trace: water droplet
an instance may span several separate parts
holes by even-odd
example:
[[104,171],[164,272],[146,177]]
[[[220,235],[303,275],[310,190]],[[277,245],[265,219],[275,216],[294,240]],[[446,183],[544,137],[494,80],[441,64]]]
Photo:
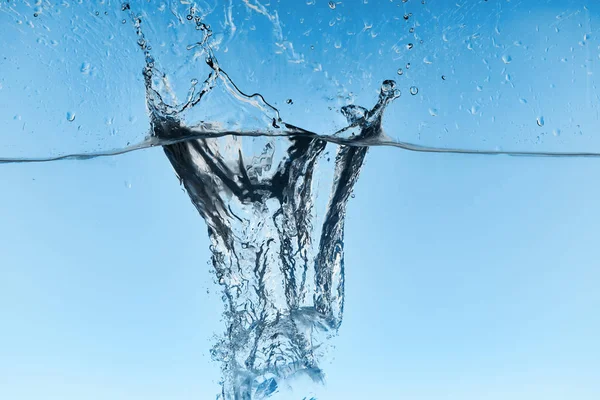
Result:
[[396,82],[392,80],[386,80],[382,83],[381,90],[381,95],[386,97],[387,98],[393,97],[397,97],[401,94],[400,93],[396,88]]
[[409,33],[414,33],[414,27],[412,27],[409,29]]
[[509,55],[503,55],[502,57],[502,61],[506,64],[507,64],[511,63],[512,59],[513,58]]
[[536,121],[538,126],[543,127],[545,122],[544,123],[544,118],[543,116],[539,116]]
[[399,75],[403,75],[404,72],[403,71],[400,67],[397,71],[398,76]]
[[76,114],[73,112],[70,111],[66,113],[66,118],[69,122],[73,122],[75,120]]
[[419,91],[417,87],[416,86],[412,86],[411,88],[410,86],[410,91],[411,95],[415,95],[418,94],[418,90]]
[[329,8],[333,10],[334,9],[336,8],[336,3],[332,1],[330,1],[329,4]]
[[83,63],[82,64],[80,70],[82,74],[88,75],[90,72],[91,66],[89,63],[85,62]]

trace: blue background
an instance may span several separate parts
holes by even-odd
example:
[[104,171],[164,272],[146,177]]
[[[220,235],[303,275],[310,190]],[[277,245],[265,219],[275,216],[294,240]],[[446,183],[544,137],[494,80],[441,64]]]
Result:
[[[487,400],[572,399],[600,399],[600,319],[598,209],[600,161],[593,159],[557,159],[416,154],[390,148],[372,148],[348,209],[346,239],[346,314],[327,373],[327,387],[313,389],[320,399],[362,399],[369,398]],[[209,349],[222,327],[220,291],[208,271],[209,254],[206,227],[184,193],[160,148],[109,158],[41,164],[0,165],[0,341],[0,399],[211,399],[218,390],[219,365],[210,361]],[[537,17],[550,30],[562,14],[567,28],[555,38],[540,35],[556,53],[552,60],[532,59],[528,63],[547,73],[563,90],[554,95],[547,83],[514,85],[538,96],[532,107],[547,107],[546,141],[557,126],[571,126],[572,113],[560,108],[562,101],[585,114],[587,127],[597,120],[594,81],[579,82],[582,71],[596,73],[596,61],[582,69],[578,45],[598,61],[596,44],[579,45],[585,30],[595,44],[597,10],[587,1],[545,2],[538,6],[545,11]],[[254,58],[256,73],[282,72],[270,81],[244,74],[244,63],[223,52],[221,61],[242,87],[271,93],[281,105],[293,93],[295,107],[286,114],[313,126],[335,127],[338,116],[326,121],[327,105],[347,100],[327,99],[335,80],[312,77],[306,90],[297,90],[307,70],[275,59],[263,69]],[[404,92],[385,123],[404,117],[403,106],[428,114],[427,98],[459,106],[449,94],[463,93],[477,100],[476,82],[457,77],[454,90],[433,87],[439,74],[394,75],[402,59],[383,69],[362,59],[361,79],[347,84],[359,93],[357,102],[369,107],[375,102],[380,77],[395,78]],[[509,113],[502,101],[480,106],[498,117],[494,131],[476,131],[506,148],[534,146],[537,133],[510,124],[539,114]],[[453,11],[453,3],[427,1],[455,25],[478,26],[477,14],[469,7]],[[100,130],[92,136],[69,136],[64,149],[89,149],[120,144],[121,136],[105,141]],[[88,108],[90,121],[110,115],[118,103],[102,101],[102,85],[97,82],[88,88],[95,108]],[[246,35],[230,45],[242,47],[245,39],[265,53],[272,53],[270,30],[241,30]],[[9,141],[22,147],[11,154],[25,155],[33,142],[32,156],[43,154],[43,129]],[[333,57],[311,37],[303,45],[316,44],[324,65],[344,82],[333,61],[347,61],[372,45],[356,46],[347,57]],[[18,92],[5,74],[0,100],[27,111],[28,91]],[[589,150],[596,128],[589,128],[568,143],[554,142],[545,149]],[[143,91],[138,74],[128,90],[114,89],[136,103],[123,103],[143,114]],[[438,142],[483,148],[482,138],[459,130]],[[355,6],[347,18],[377,20],[381,13],[393,17],[382,3],[370,1],[372,15]],[[439,128],[458,121],[477,130],[470,113],[450,112]],[[133,122],[123,111],[123,131],[138,134],[146,126],[142,115]],[[503,74],[497,76],[491,95],[513,96]],[[124,70],[139,71],[141,56],[132,45]],[[439,56],[447,57],[456,46],[469,46],[461,32]],[[48,135],[72,134],[65,126],[47,122]],[[409,130],[408,137],[436,144],[438,138]],[[406,92],[412,81],[421,86],[419,103]],[[459,59],[453,61],[458,74],[469,74],[469,64]],[[315,19],[332,11],[325,2],[317,2]],[[14,64],[34,59],[7,52]],[[302,104],[311,102],[313,92],[319,94],[309,114]],[[502,54],[474,41],[484,54]],[[493,7],[526,7],[497,0]],[[51,113],[31,113],[39,124]],[[572,58],[564,62],[558,59],[573,46]],[[541,55],[545,48],[532,45],[531,55]],[[493,136],[499,132],[513,133],[525,141],[514,140],[514,136]],[[64,121],[64,106],[49,105],[61,110],[56,120]],[[0,111],[3,120],[15,121],[11,113]],[[246,25],[266,23],[270,20],[246,20]],[[285,92],[274,84],[288,79]],[[126,131],[126,123],[132,123],[139,131]],[[565,67],[575,81],[563,79]],[[81,60],[72,57],[78,75]],[[482,25],[481,31],[493,30],[494,24]],[[582,97],[576,87],[586,88],[588,95]],[[187,81],[175,87],[185,93]],[[443,22],[429,30],[443,29]]]
[[[400,398],[421,399],[566,399],[597,399],[600,394],[598,290],[598,193],[593,182],[600,172],[597,161],[411,154],[392,149],[373,149],[349,206],[346,239],[347,292],[345,318],[330,365],[324,365],[329,381],[322,399]],[[0,200],[2,264],[0,286],[1,343],[0,348],[0,397],[10,399],[178,399],[211,398],[218,388],[218,364],[208,361],[212,334],[221,332],[219,295],[208,271],[208,244],[205,226],[182,191],[162,152],[156,149],[112,159],[32,165],[4,165],[0,171],[5,190]]]

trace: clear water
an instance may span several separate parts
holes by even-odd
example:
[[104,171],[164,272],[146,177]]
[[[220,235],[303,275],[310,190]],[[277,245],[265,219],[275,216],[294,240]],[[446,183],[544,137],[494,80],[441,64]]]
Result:
[[[370,97],[365,94],[348,95],[352,82],[341,89],[345,100],[326,98],[329,109],[345,119],[333,129],[326,122],[321,130],[298,123],[288,123],[266,94],[246,94],[228,73],[228,52],[222,52],[223,33],[217,33],[206,23],[214,9],[222,8],[226,19],[224,32],[236,33],[233,2],[225,2],[217,7],[173,3],[168,6],[180,32],[192,32],[195,39],[184,44],[187,52],[193,54],[193,62],[186,59],[187,70],[179,76],[182,67],[159,48],[170,47],[159,35],[152,41],[145,35],[152,23],[152,9],[133,3],[105,6],[119,9],[117,21],[131,29],[145,65],[141,67],[148,129],[142,139],[112,148],[83,147],[83,151],[55,150],[4,156],[0,163],[20,163],[72,159],[83,160],[161,146],[192,203],[208,227],[212,272],[222,294],[224,328],[211,345],[211,358],[221,364],[220,399],[263,399],[310,381],[314,386],[324,382],[338,329],[342,326],[345,299],[344,234],[346,210],[370,146],[390,146],[423,152],[473,154],[500,154],[529,156],[598,157],[597,149],[580,141],[533,146],[525,139],[507,143],[509,150],[485,146],[461,146],[462,139],[447,147],[434,141],[403,141],[396,125],[387,130],[385,121],[394,120],[393,107],[406,97],[426,93],[427,83],[400,91],[399,80],[417,67],[408,62],[388,79],[380,79],[372,103],[356,103]],[[300,63],[300,57],[284,35],[279,13],[258,2],[242,1],[241,6],[266,18],[272,26],[276,41],[289,60]],[[482,80],[495,88],[489,99],[478,99],[465,111],[474,116],[485,116],[484,105],[502,112],[501,99],[515,86],[505,66],[500,81]],[[421,13],[443,18],[450,14],[458,27],[462,18],[451,8],[432,14],[421,1]],[[522,44],[515,42],[502,48],[501,63],[509,65],[516,61],[510,53]],[[528,118],[539,128],[544,128],[552,117],[538,113],[534,117],[515,114],[515,119]],[[311,97],[293,85],[285,104],[299,103],[302,96]],[[478,47],[479,32],[459,39],[470,51]],[[456,8],[477,14],[485,2],[466,2]],[[587,88],[593,87],[594,64],[586,53]],[[424,66],[444,57],[435,52],[422,58]],[[173,86],[182,92],[182,80],[188,84],[184,101],[179,101]],[[599,107],[591,94],[582,104],[592,111]],[[68,124],[78,121],[78,113],[70,110],[63,115]],[[514,7],[508,2],[495,2],[496,11],[488,15],[501,16],[501,7]],[[418,35],[403,47],[411,52],[421,43]],[[332,36],[334,49],[344,47],[340,34]],[[79,72],[88,76],[94,68],[84,61]],[[329,11],[339,12],[343,3],[328,2]],[[563,6],[590,12],[588,6],[572,3]],[[363,30],[374,39],[377,35],[365,20]],[[406,11],[401,21],[410,21],[419,14]],[[440,79],[445,82],[456,70],[451,66]],[[18,9],[3,5],[7,15],[18,15]],[[428,107],[429,117],[438,117],[441,109]],[[42,3],[34,18],[43,16],[44,7],[53,10]],[[453,23],[442,36],[444,43],[452,31]],[[421,26],[419,22],[407,30],[412,34]],[[567,130],[555,122],[554,133]],[[584,125],[598,117],[590,113]],[[168,5],[160,4],[156,8],[163,13]],[[535,97],[539,109],[546,101]],[[582,21],[593,21],[597,16],[589,16]],[[583,42],[594,40],[585,33]],[[193,79],[180,79],[189,72]],[[482,86],[476,85],[476,92],[484,91]],[[486,24],[474,25],[483,31]],[[530,104],[523,96],[521,104]],[[399,54],[397,42],[393,51]]]

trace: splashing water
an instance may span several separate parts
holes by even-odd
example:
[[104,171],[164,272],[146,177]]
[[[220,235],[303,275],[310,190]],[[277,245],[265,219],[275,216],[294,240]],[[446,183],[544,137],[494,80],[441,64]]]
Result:
[[[197,45],[203,47],[211,71],[200,91],[196,91],[194,80],[186,103],[179,106],[167,104],[160,92],[162,76],[155,64],[142,30],[142,18],[133,15],[139,39],[138,44],[145,54],[146,66],[144,72],[153,137],[164,145],[164,150],[193,203],[208,225],[214,271],[224,293],[226,332],[212,350],[213,357],[222,362],[223,377],[221,398],[226,399],[264,398],[277,391],[281,381],[291,381],[303,375],[318,383],[325,378],[319,362],[326,352],[328,338],[334,334],[342,322],[344,301],[344,266],[343,243],[345,209],[367,152],[367,146],[340,146],[337,151],[331,194],[319,228],[320,236],[315,235],[315,198],[316,172],[328,142],[319,136],[282,122],[277,111],[259,95],[248,96],[241,92],[220,67],[210,47],[211,30],[196,16],[194,21],[204,37]],[[203,106],[206,100],[219,86],[225,88],[225,93],[240,102],[250,103],[257,119],[271,122],[269,131],[249,130],[238,136],[229,136],[226,128],[213,122],[187,127],[180,117],[187,109]],[[382,134],[381,123],[386,106],[401,94],[393,81],[384,81],[378,101],[371,110],[352,105],[341,108],[350,125],[337,136],[362,141],[377,140]],[[247,141],[261,148],[260,154],[249,158],[243,148]],[[188,139],[198,136],[215,136],[210,138]],[[275,132],[282,138],[268,138]]]
[[[434,152],[552,156],[598,156],[598,153],[551,153],[487,151],[422,146],[391,139],[384,134],[382,124],[386,107],[401,95],[394,81],[384,80],[374,106],[370,109],[355,105],[340,107],[348,125],[330,134],[314,132],[286,123],[275,108],[261,94],[245,94],[221,67],[212,47],[213,34],[192,5],[186,19],[199,31],[200,40],[188,46],[189,51],[198,49],[210,71],[203,82],[192,79],[186,100],[180,103],[172,94],[167,74],[162,72],[143,31],[143,19],[126,2],[121,8],[131,16],[145,61],[143,73],[151,131],[146,141],[111,152],[79,154],[37,159],[4,159],[0,162],[23,162],[89,158],[117,154],[152,146],[161,146],[194,205],[208,226],[214,274],[223,291],[225,331],[212,349],[213,358],[221,363],[223,372],[220,399],[261,399],[273,395],[288,383],[305,378],[317,382],[324,381],[323,364],[333,337],[342,323],[344,307],[344,223],[347,205],[370,145],[391,145],[415,151]],[[210,110],[224,104],[236,110],[235,119],[210,119]],[[327,156],[329,143],[337,145],[332,167]],[[77,115],[69,110],[65,119],[75,124]],[[413,85],[408,92],[416,99],[419,88]],[[86,63],[80,71],[88,75],[92,68]],[[329,9],[336,10],[336,3],[329,1]],[[507,55],[502,61],[507,65],[512,59]],[[544,118],[538,118],[537,125],[542,127]],[[331,179],[322,183],[328,173]],[[405,75],[401,68],[396,75]]]

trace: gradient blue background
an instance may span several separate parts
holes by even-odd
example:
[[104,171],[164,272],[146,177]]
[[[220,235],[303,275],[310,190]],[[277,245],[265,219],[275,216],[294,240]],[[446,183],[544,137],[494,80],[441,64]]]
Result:
[[[419,155],[392,149],[373,149],[349,206],[346,240],[347,288],[346,312],[331,365],[325,365],[329,381],[322,399],[400,398],[421,399],[598,399],[600,369],[598,267],[598,191],[594,185],[600,166],[596,160],[575,160]],[[33,165],[4,165],[0,170],[4,191],[0,201],[2,269],[0,283],[0,399],[182,399],[211,398],[217,389],[218,365],[209,361],[210,337],[223,329],[219,319],[221,305],[206,263],[209,256],[205,226],[182,191],[161,150],[155,149],[113,159]]]
[[[373,148],[348,207],[346,239],[346,298],[345,317],[330,364],[324,365],[328,381],[326,387],[314,390],[319,399],[503,400],[562,399],[595,400],[600,398],[600,293],[597,288],[600,276],[598,228],[600,221],[596,180],[600,173],[600,161],[592,159],[554,159],[414,154],[391,148]],[[187,198],[160,148],[110,158],[42,164],[0,165],[0,317],[0,399],[21,400],[140,399],[212,399],[218,390],[219,365],[210,361],[211,338],[222,331],[220,293],[208,270],[208,243],[205,225]],[[369,86],[360,95],[366,105],[374,104],[377,88]],[[553,111],[553,120],[569,124],[570,113]],[[480,146],[481,140],[464,134],[458,142]],[[459,88],[470,94],[477,82],[460,83]],[[589,94],[581,104],[597,108],[596,98]],[[323,115],[317,113],[307,124],[323,124]],[[294,100],[297,105],[311,98],[299,93]],[[568,1],[564,7],[581,6],[588,2]],[[380,74],[400,80],[391,69]],[[499,131],[508,129],[502,120],[495,125]],[[497,116],[510,118],[496,105]],[[354,18],[368,17],[356,8]],[[506,137],[505,147],[518,143]],[[425,73],[418,81],[428,86]],[[457,114],[467,122],[468,113]]]

